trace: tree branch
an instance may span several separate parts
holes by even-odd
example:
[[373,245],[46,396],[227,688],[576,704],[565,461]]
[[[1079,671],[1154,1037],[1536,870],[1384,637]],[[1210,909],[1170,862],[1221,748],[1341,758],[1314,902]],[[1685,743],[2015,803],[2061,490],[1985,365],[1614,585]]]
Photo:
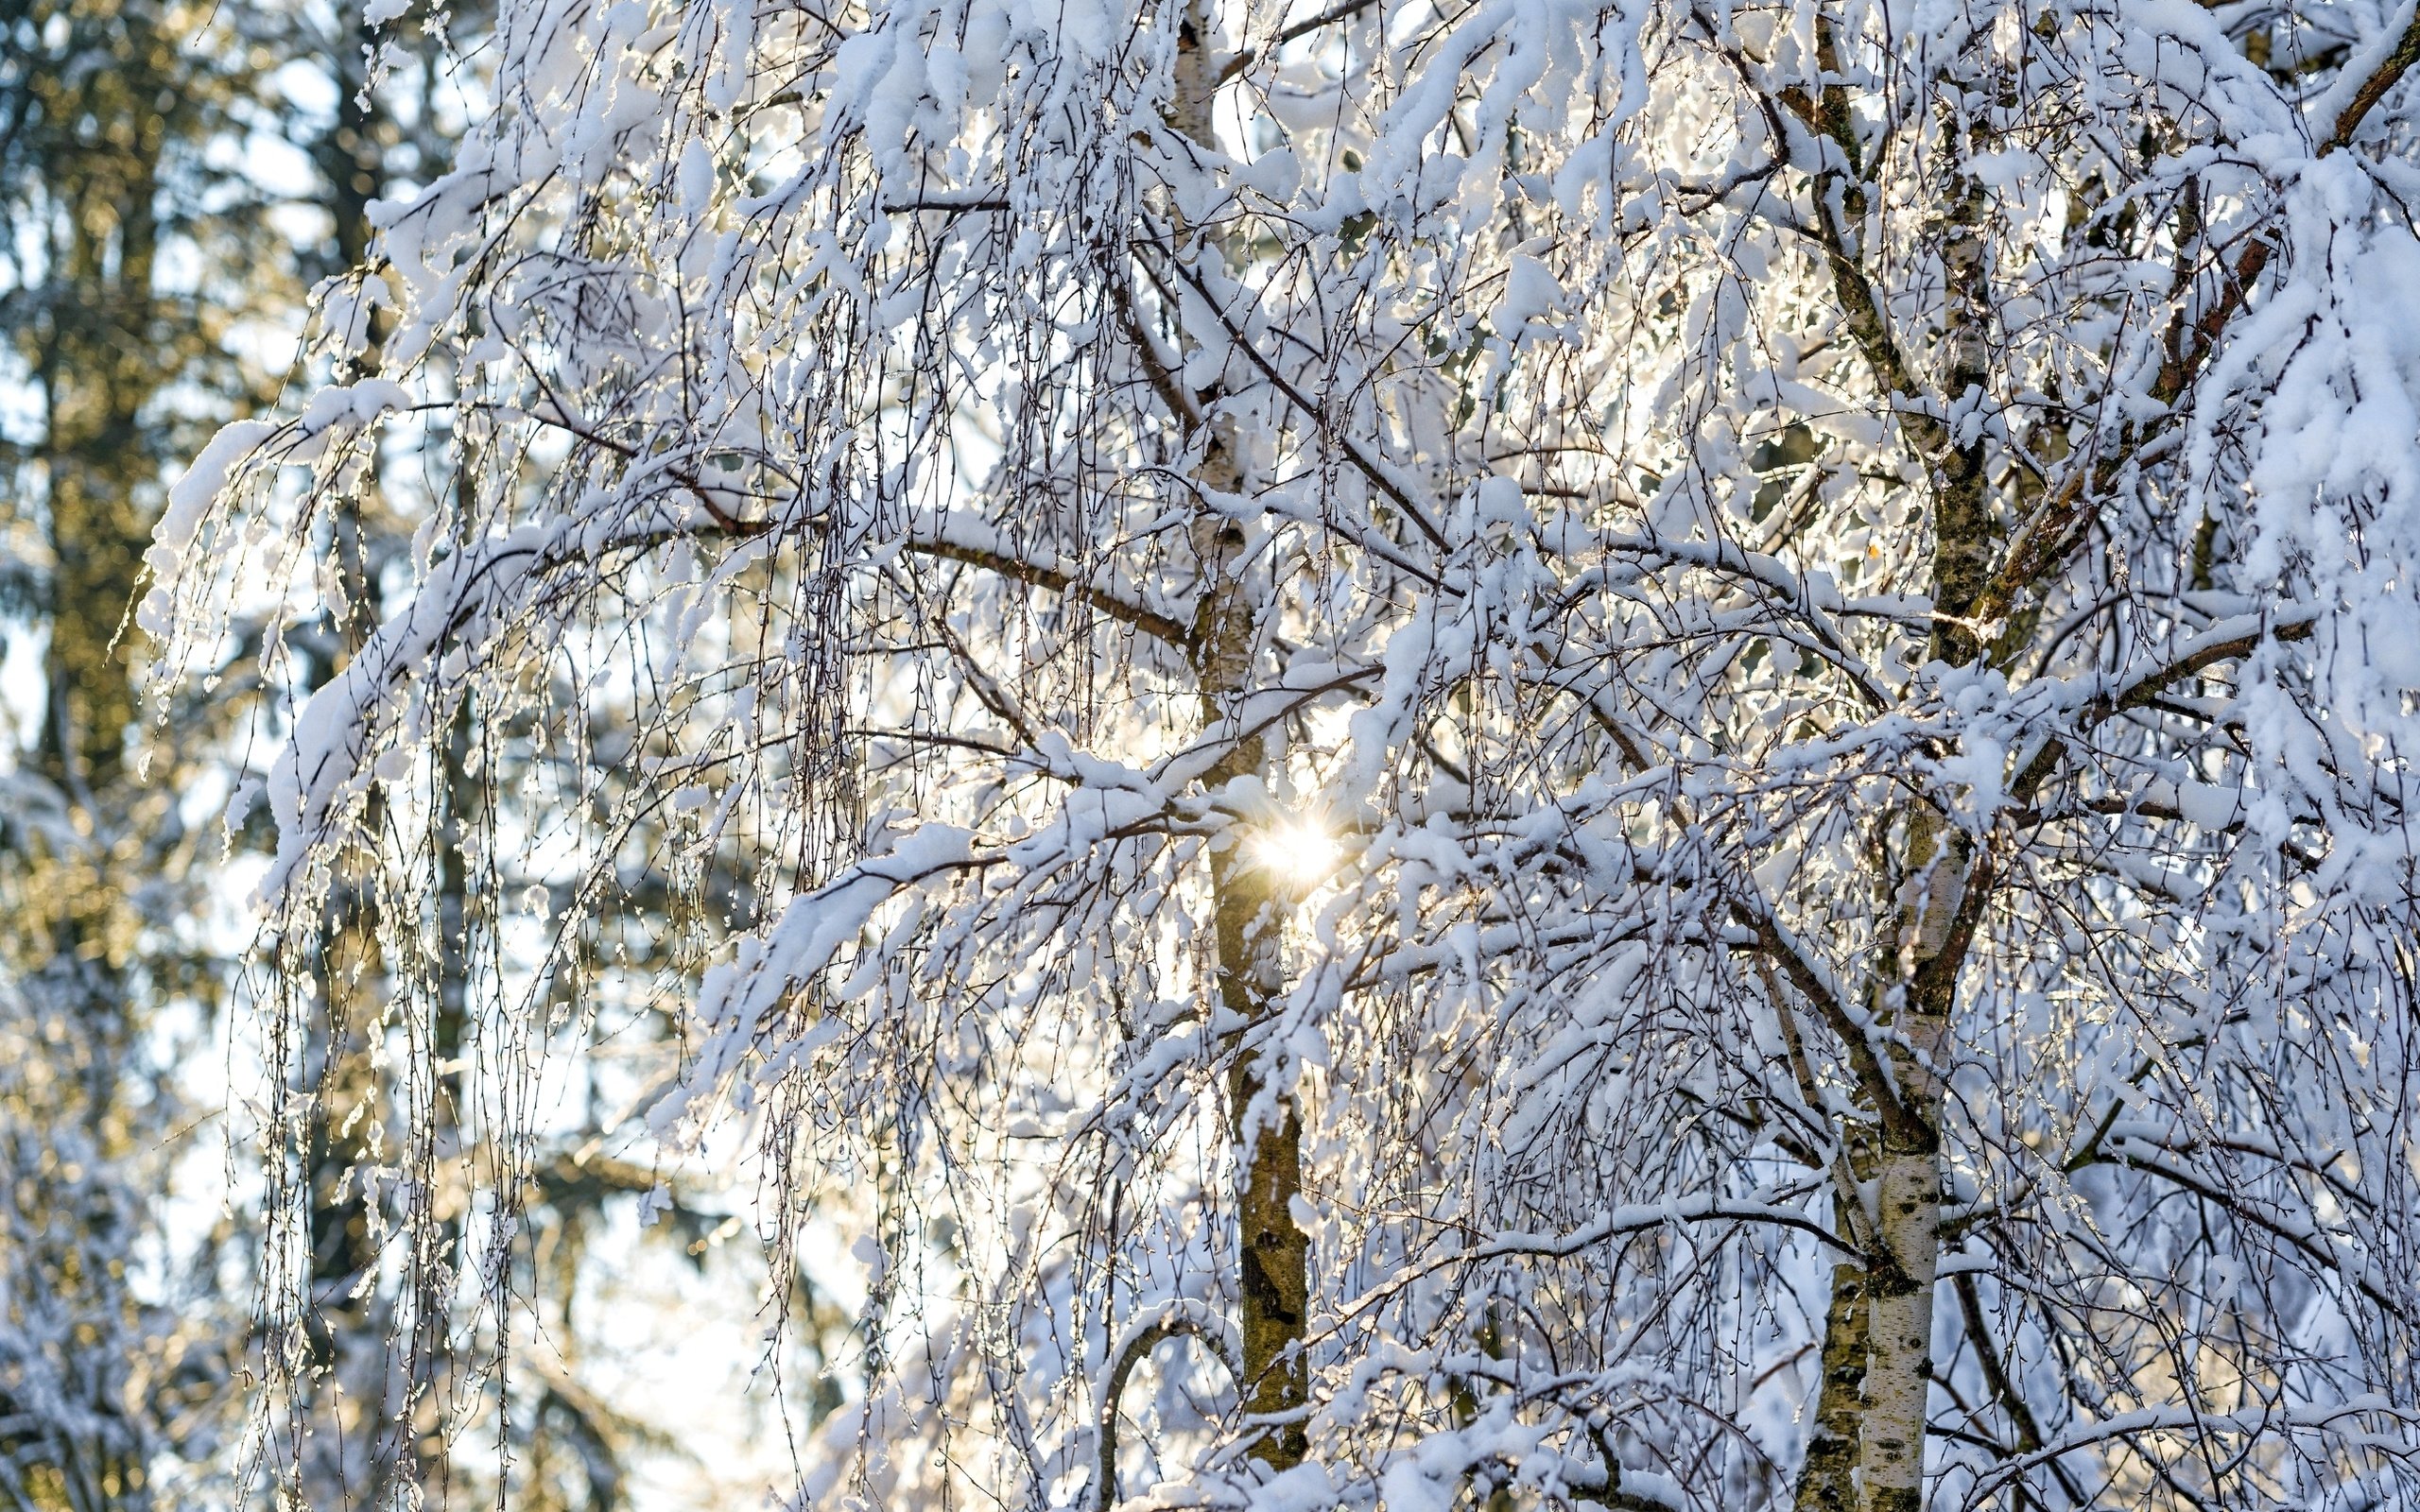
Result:
[[1187,625],[1105,588],[1081,580],[1068,566],[1036,561],[1004,548],[996,540],[981,541],[962,528],[964,522],[955,515],[945,516],[933,530],[910,532],[905,547],[921,555],[975,566],[1024,584],[1080,600],[1107,616],[1143,631],[1178,650],[1191,646],[1192,633]]
[[1096,1512],[1107,1512],[1116,1504],[1115,1470],[1117,1405],[1132,1372],[1159,1342],[1184,1335],[1199,1339],[1226,1370],[1231,1381],[1241,1382],[1232,1342],[1206,1323],[1199,1304],[1167,1303],[1160,1316],[1129,1333],[1116,1351],[1101,1388],[1097,1443],[1098,1454],[1094,1486]]

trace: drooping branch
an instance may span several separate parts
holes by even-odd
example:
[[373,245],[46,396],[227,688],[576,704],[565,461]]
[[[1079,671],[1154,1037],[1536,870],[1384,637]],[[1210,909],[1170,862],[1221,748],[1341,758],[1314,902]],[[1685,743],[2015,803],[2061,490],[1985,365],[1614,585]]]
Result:
[[1188,649],[1193,638],[1192,627],[1171,615],[1159,612],[1127,595],[1085,578],[1074,566],[1060,561],[1037,560],[1032,551],[1012,547],[984,522],[954,513],[925,523],[907,536],[907,548],[919,554],[975,566],[1017,582],[1079,600],[1109,617],[1149,634],[1173,649]]
[[1129,1327],[1127,1334],[1111,1349],[1109,1367],[1097,1389],[1098,1414],[1094,1487],[1094,1512],[1109,1512],[1117,1504],[1116,1475],[1118,1405],[1131,1374],[1158,1345],[1172,1338],[1190,1337],[1199,1340],[1224,1369],[1232,1383],[1243,1380],[1234,1327],[1198,1302],[1177,1301],[1165,1304]]

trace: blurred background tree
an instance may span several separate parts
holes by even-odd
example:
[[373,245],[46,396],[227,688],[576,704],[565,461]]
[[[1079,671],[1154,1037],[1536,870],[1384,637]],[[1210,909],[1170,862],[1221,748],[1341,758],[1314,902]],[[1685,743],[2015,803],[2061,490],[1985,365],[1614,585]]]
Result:
[[[292,715],[262,667],[282,662],[303,692],[339,672],[384,611],[413,531],[446,484],[441,459],[371,456],[326,524],[346,569],[335,609],[295,618],[269,603],[244,616],[174,707],[146,710],[136,693],[148,641],[132,623],[150,529],[177,471],[217,425],[265,407],[286,384],[374,368],[377,337],[302,348],[317,311],[374,309],[371,205],[436,171],[478,91],[475,43],[491,19],[476,3],[377,35],[342,1],[0,0],[0,706],[12,739],[0,743],[0,1508],[89,1509],[254,1502],[273,1489],[246,1480],[266,1435],[308,1438],[290,1494],[315,1507],[475,1500],[602,1510],[628,1504],[641,1460],[678,1464],[670,1437],[631,1410],[585,1340],[600,1320],[575,1307],[597,1235],[636,1225],[636,1201],[669,1176],[608,1148],[608,1106],[591,1094],[531,1152],[524,1240],[503,1281],[548,1341],[537,1369],[513,1375],[425,1361],[500,1363],[510,1341],[476,1328],[454,1252],[397,1253],[387,1217],[403,1114],[380,1066],[408,991],[426,988],[444,1083],[433,1097],[427,1202],[461,1207],[464,1163],[500,1159],[461,1127],[479,1051],[463,988],[508,885],[465,842],[487,816],[456,814],[428,960],[387,961],[374,945],[375,890],[339,890],[314,948],[324,1005],[283,1073],[307,1090],[290,1191],[240,1188],[227,1143],[268,1136],[222,1118],[261,1046],[246,1039],[244,869],[266,827],[222,828],[240,748]],[[279,1258],[260,1244],[280,1203],[303,1213],[309,1366],[287,1400],[245,1392],[276,1335],[252,1325]],[[735,1263],[729,1206],[668,1183],[658,1260],[701,1267]],[[485,1403],[496,1416],[495,1456],[458,1472],[446,1463],[447,1423]],[[456,1339],[446,1349],[395,1349],[403,1329]],[[797,1307],[839,1325],[830,1302],[803,1293]],[[458,741],[444,782],[475,755]]]
[[266,398],[262,372],[239,357],[238,327],[292,298],[261,197],[228,148],[260,129],[258,95],[269,61],[260,15],[239,5],[205,9],[150,0],[10,0],[0,26],[0,329],[5,329],[9,404],[0,451],[11,712],[26,719],[0,814],[0,1144],[13,1186],[0,1265],[0,1488],[18,1505],[84,1509],[147,1504],[159,1465],[208,1463],[224,1435],[220,1402],[239,1313],[216,1287],[216,1244],[162,1246],[166,1177],[190,1128],[169,1064],[181,1039],[161,1005],[215,1002],[223,975],[194,931],[207,842],[178,800],[189,775],[173,750],[144,778],[127,616],[166,471],[210,422]]

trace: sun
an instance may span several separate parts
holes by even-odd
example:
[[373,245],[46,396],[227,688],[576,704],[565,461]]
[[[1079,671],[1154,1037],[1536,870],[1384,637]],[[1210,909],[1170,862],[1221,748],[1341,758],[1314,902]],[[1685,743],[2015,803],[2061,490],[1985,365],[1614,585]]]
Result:
[[1292,817],[1258,831],[1249,842],[1251,858],[1263,868],[1294,888],[1306,891],[1327,881],[1338,870],[1343,853],[1336,836],[1315,822]]

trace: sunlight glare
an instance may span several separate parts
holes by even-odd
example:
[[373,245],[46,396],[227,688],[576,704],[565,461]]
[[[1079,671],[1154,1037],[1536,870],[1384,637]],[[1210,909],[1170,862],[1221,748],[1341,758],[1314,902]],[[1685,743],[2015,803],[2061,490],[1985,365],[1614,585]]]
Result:
[[1253,857],[1263,868],[1298,889],[1309,889],[1326,882],[1341,861],[1341,850],[1335,836],[1315,823],[1298,818],[1286,820],[1258,833],[1251,843]]

